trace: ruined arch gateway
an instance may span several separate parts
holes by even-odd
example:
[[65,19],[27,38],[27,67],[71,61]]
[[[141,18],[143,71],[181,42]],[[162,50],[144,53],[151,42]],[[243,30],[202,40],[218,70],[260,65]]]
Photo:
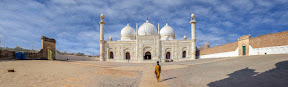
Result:
[[[158,25],[158,29],[152,24],[148,20],[145,22],[138,28],[138,24],[136,24],[136,29],[132,28],[128,23],[121,31],[121,39],[116,41],[112,41],[112,37],[109,37],[109,41],[105,41],[104,38],[104,27],[105,23],[104,20],[105,16],[101,13],[100,30],[100,38],[99,42],[100,44],[100,61],[104,61],[127,62],[128,60],[131,62],[136,62],[140,63],[147,62],[155,63],[157,61],[165,62],[165,59],[171,59],[174,61],[192,60],[196,58],[196,49],[195,42],[196,44],[195,29],[195,25],[196,23],[194,14],[191,15],[191,21],[187,20],[188,21],[186,22],[191,24],[191,40],[187,40],[185,35],[182,40],[176,40],[175,37],[175,33],[173,28],[166,23],[166,25],[160,29],[159,23]],[[167,54],[169,57],[167,58]]]

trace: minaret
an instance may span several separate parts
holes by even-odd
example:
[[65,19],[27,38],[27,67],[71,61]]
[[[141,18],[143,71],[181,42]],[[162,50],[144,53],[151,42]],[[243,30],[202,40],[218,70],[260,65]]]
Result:
[[160,34],[159,30],[160,32],[160,26],[158,22],[158,35]]
[[136,53],[136,59],[138,63],[138,23],[136,23],[136,51],[135,49]]
[[103,13],[102,13],[100,17],[100,23],[99,21],[100,27],[100,41],[99,39],[100,47],[100,61],[105,61],[104,54],[104,42],[105,44],[104,35],[104,28],[105,22],[104,21],[105,17]]
[[196,22],[194,14],[191,14],[191,22],[190,20],[191,28],[191,37],[192,45],[192,49],[191,47],[192,51],[191,49],[192,53],[191,58],[194,59],[196,59],[196,38],[195,33],[196,35],[195,30],[195,26]]

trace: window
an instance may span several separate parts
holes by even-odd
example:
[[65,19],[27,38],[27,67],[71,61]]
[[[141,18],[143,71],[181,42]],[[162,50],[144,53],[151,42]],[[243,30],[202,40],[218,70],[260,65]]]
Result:
[[114,58],[113,53],[114,52],[110,52],[110,59],[113,59]]
[[186,58],[186,51],[183,51],[182,56],[182,58]]
[[130,60],[130,53],[128,52],[126,52],[126,59]]

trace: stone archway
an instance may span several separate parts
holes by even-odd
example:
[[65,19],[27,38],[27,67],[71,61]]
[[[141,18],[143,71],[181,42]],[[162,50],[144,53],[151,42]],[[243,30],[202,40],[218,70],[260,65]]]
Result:
[[125,54],[126,59],[130,60],[130,53],[128,52],[126,52],[126,56]]
[[113,52],[110,52],[110,59],[113,59],[114,57]]
[[170,59],[170,52],[167,52],[166,55],[166,59]]
[[143,59],[146,60],[151,60],[152,57],[150,52],[148,51],[143,55],[145,55]]
[[242,46],[242,55],[246,55],[246,45],[244,43]]
[[53,60],[53,51],[51,49],[47,49],[47,57],[49,60]]
[[182,54],[182,58],[186,58],[186,51],[183,51]]

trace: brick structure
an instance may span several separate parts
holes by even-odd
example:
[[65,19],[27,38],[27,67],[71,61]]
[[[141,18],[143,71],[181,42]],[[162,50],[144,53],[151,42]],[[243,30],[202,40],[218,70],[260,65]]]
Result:
[[275,33],[251,38],[250,34],[239,37],[237,42],[234,42],[222,45],[209,48],[201,49],[199,49],[199,53],[198,57],[201,58],[207,58],[226,57],[241,56],[258,55],[277,54],[288,54],[288,31],[284,31],[284,32]]
[[15,51],[1,50],[0,51],[0,60],[8,60],[15,59]]
[[52,38],[47,38],[49,37],[42,36],[41,39],[41,46],[40,55],[40,59],[44,59],[55,60],[56,59],[55,57],[56,53],[55,55],[56,49],[56,40]]
[[238,50],[239,56],[244,55],[249,55],[249,43],[251,36],[250,34],[246,35],[245,35],[238,38]]
[[26,60],[27,58],[28,60],[31,59],[40,59],[40,53],[38,52],[25,52],[26,56]]
[[252,38],[250,40],[250,45],[254,48],[270,47],[273,46],[281,46],[288,45],[288,31],[284,31],[284,32],[275,33],[261,36]]
[[234,42],[226,44],[213,47],[205,49],[203,49],[199,51],[200,55],[204,55],[218,53],[227,52],[231,51],[235,51],[237,48],[238,42]]

